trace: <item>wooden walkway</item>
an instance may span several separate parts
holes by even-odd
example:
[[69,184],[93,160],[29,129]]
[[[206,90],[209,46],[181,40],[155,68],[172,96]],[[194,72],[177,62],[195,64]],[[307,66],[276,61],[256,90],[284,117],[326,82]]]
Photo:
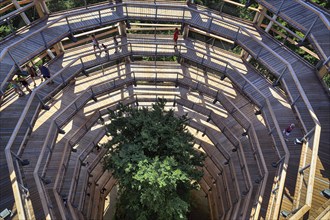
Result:
[[[312,67],[311,67],[289,51],[282,47],[271,38],[263,33],[258,31],[251,26],[248,26],[252,33],[257,34],[257,37],[261,38],[263,42],[283,57],[289,60],[296,69],[303,70],[301,74],[297,75],[298,79],[310,82],[309,84],[304,84],[302,85],[308,96],[310,101],[316,112],[318,117],[322,124],[322,131],[320,147],[320,160],[317,165],[316,181],[324,179],[324,177],[328,176],[326,167],[329,167],[328,155],[329,145],[327,138],[329,133],[329,119],[328,115],[329,105],[329,99],[326,94],[319,90],[315,91],[315,85],[319,84]],[[243,33],[239,33],[238,35],[227,26],[223,27],[221,23],[212,22],[214,23],[205,22],[208,18],[201,18],[201,15],[195,13],[191,13],[191,18],[186,20],[190,24],[199,28],[228,37],[235,40],[236,35],[239,43],[245,46],[246,49],[255,56],[275,73],[279,75],[279,73],[283,68],[277,58],[273,58],[271,54],[260,53],[260,46],[251,42],[249,44]],[[295,94],[295,91],[290,90],[296,86],[292,83],[293,85],[287,84],[291,94]],[[159,16],[157,19],[171,20],[172,18]],[[290,82],[290,77],[284,74],[284,79],[288,82]],[[7,126],[7,132],[10,132],[10,125]],[[322,197],[319,203],[314,204],[317,207],[322,201]],[[273,62],[269,62],[266,60],[271,60],[272,58]],[[1,62],[2,68],[5,62]],[[141,19],[151,19],[149,17]],[[131,9],[133,15],[133,6]],[[326,177],[325,181],[329,181]],[[218,29],[221,28],[219,27],[228,29]],[[321,183],[320,188],[323,187]],[[5,139],[4,144],[7,142]],[[33,54],[36,51],[32,51]],[[321,102],[322,106],[319,106]],[[12,126],[15,126],[14,122]],[[299,152],[295,153],[299,155]],[[283,122],[283,124],[288,122]]]
[[[67,57],[70,57],[70,53],[68,53]],[[89,81],[89,78],[86,78],[87,81]],[[237,60],[239,60],[239,58],[234,58]],[[242,103],[244,104],[240,104],[244,106],[246,104]],[[73,97],[69,98],[69,100],[73,99],[71,98]],[[77,50],[80,50],[78,47]],[[33,140],[34,140],[34,138],[30,139]],[[65,60],[64,58],[63,60]],[[84,88],[85,88],[85,87],[84,86]],[[226,87],[225,86],[225,88],[226,88]],[[234,93],[234,90],[233,91]],[[41,118],[41,120],[42,120],[42,119]],[[33,145],[34,147],[34,144]]]
[[303,32],[307,37],[309,41],[317,52],[319,56],[322,61],[326,61],[330,56],[330,47],[329,43],[330,35],[330,15],[326,12],[319,9],[312,5],[307,2],[301,1],[287,1],[265,0],[257,0],[257,2],[266,7],[270,11],[280,17],[286,21],[293,27]]

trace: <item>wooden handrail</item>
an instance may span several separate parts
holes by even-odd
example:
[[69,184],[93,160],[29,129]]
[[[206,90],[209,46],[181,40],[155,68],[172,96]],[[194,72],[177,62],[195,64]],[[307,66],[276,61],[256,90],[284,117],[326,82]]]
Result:
[[330,23],[326,16],[318,10],[313,7],[309,5],[305,2],[301,0],[296,0],[294,1],[298,2],[306,8],[307,8],[315,13],[323,22],[327,28],[329,31],[330,29]]
[[[12,135],[11,140],[14,140],[14,136],[16,136],[18,129],[21,125],[25,116],[27,113],[28,109],[31,104],[34,97],[38,90],[44,86],[46,85],[44,84],[43,84],[35,90],[33,91],[25,109],[24,110],[19,122],[16,127],[14,132],[13,133],[13,137]],[[52,76],[52,80],[53,79],[59,75],[63,70],[63,69],[61,70]],[[80,57],[70,62],[70,66],[71,65],[77,61]],[[83,56],[87,56],[95,53],[93,53],[93,52],[85,55]],[[40,164],[41,160],[40,161],[39,160],[37,164]],[[41,156],[44,152],[44,149],[41,154]],[[9,143],[9,145],[7,146],[9,146],[13,143]],[[47,204],[46,202],[43,204]],[[128,45],[129,43],[125,44]],[[39,165],[35,166],[38,167],[38,166]],[[35,173],[36,175],[38,174],[36,173]],[[172,44],[167,44],[170,45]]]
[[[35,93],[32,93],[31,97],[35,97],[34,96]],[[24,110],[26,115],[26,113],[27,109],[26,111],[24,109],[23,114],[24,112]],[[16,135],[18,131],[17,129],[16,133]],[[35,92],[37,90],[33,91]],[[19,123],[22,124],[22,123],[23,122]],[[92,54],[94,53],[89,53]],[[292,68],[291,67],[291,69],[292,69]],[[55,77],[55,76],[54,75],[54,77]],[[30,102],[30,99],[29,100]],[[28,101],[28,103],[29,103],[29,102]],[[14,130],[14,132],[15,132],[15,131]],[[13,134],[14,136],[14,133]],[[314,143],[315,143],[315,142],[314,141]]]
[[[56,181],[55,186],[54,187],[56,187],[56,185],[59,185],[57,184],[58,183],[58,181]],[[261,157],[261,158],[263,158]],[[59,180],[57,179],[57,180]],[[64,110],[63,110],[64,111]],[[55,120],[55,119],[54,120]]]
[[26,5],[25,6],[15,10],[14,11],[9,13],[5,15],[0,17],[0,25],[6,22],[7,20],[19,15],[21,13],[27,10],[35,5],[34,1],[32,1],[32,2]]

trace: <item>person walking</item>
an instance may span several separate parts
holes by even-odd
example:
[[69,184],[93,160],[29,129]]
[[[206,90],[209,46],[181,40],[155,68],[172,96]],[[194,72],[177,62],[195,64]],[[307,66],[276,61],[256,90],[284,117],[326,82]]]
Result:
[[99,45],[99,43],[95,36],[96,35],[92,35],[92,42],[94,51],[95,53],[97,47],[100,51],[101,54],[101,49]]
[[29,84],[25,77],[19,77],[18,80],[26,89],[30,94],[32,91],[29,87]]
[[[41,71],[42,78],[46,79],[44,80],[50,79],[51,75],[50,76],[50,72],[49,70],[46,66],[42,65],[39,67],[40,73]],[[52,84],[55,82],[51,81],[48,83]]]
[[22,90],[19,85],[16,81],[17,80],[11,80],[10,82],[14,90],[19,96],[20,97],[24,96],[25,94]]
[[295,127],[295,124],[291,123],[287,128],[283,130],[283,135],[285,135],[285,140],[288,141],[288,136],[289,138],[290,134]]
[[34,68],[28,65],[27,66],[27,71],[31,78],[34,84],[34,87],[36,87],[35,77],[37,77],[37,76],[36,72]]
[[116,36],[113,37],[113,38],[115,49],[115,53],[119,52],[118,51],[118,46],[119,44],[116,38]]
[[177,42],[179,34],[179,32],[178,28],[175,28],[175,31],[173,36],[174,44],[174,49],[177,49]]

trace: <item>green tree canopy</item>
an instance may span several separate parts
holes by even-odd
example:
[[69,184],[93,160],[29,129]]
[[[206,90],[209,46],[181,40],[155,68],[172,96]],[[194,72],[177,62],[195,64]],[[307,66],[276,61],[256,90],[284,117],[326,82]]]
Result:
[[116,219],[138,219],[142,220],[147,219],[186,219],[187,212],[189,211],[189,191],[193,189],[198,189],[198,182],[201,178],[203,174],[200,168],[203,166],[204,155],[193,148],[193,137],[188,131],[186,127],[187,120],[190,120],[185,116],[175,117],[173,110],[165,111],[165,100],[160,100],[149,109],[145,107],[141,108],[135,108],[127,106],[119,105],[116,111],[110,111],[111,123],[107,127],[109,134],[113,138],[104,146],[109,149],[108,153],[104,158],[104,167],[112,171],[119,184],[119,201],[117,205]]

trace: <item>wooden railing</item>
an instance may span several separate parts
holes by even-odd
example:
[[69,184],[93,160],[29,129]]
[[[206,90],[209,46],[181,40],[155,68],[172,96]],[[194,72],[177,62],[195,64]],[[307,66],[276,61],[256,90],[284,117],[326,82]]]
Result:
[[13,11],[14,12],[11,12],[5,15],[0,17],[0,25],[7,24],[8,26],[12,25],[10,24],[10,20],[14,18],[34,6],[35,6],[35,4],[33,0],[32,2],[26,5],[25,6]]
[[[135,3],[125,3],[115,6],[118,7],[123,6],[122,15],[123,17],[111,21],[114,22],[125,19],[139,19],[146,20],[144,19],[161,20],[181,20],[191,25],[197,26],[204,30],[213,31],[214,21],[216,21],[226,26],[231,28],[231,30],[236,32],[235,41],[239,43],[244,48],[254,56],[260,55],[262,50],[263,50],[272,55],[287,67],[283,74],[276,70],[272,70],[281,76],[285,73],[293,78],[296,88],[299,93],[299,97],[291,97],[289,93],[292,104],[295,108],[306,133],[312,136],[314,134],[315,138],[309,140],[309,146],[313,146],[313,152],[316,152],[313,157],[317,156],[320,134],[320,125],[312,107],[309,102],[305,93],[301,86],[291,65],[275,52],[249,32],[247,29],[229,21],[225,21],[220,17],[201,12],[196,9],[183,6],[165,5],[167,4],[158,5],[156,4],[150,5]],[[68,19],[71,16],[86,13],[83,11],[68,15],[64,15],[54,21],[45,27],[21,40],[16,43],[16,45],[24,42],[24,40],[37,34],[42,34],[42,31],[60,21],[65,19],[69,30],[73,31],[70,26]],[[209,20],[206,26],[202,24],[195,24],[188,13],[192,13],[193,12]],[[244,46],[245,41],[247,36],[251,42],[252,41],[256,43],[263,48],[257,54],[246,46]],[[138,13],[134,15],[128,11],[128,7],[140,9],[143,8],[152,9],[151,14],[147,14],[148,16]],[[1,53],[0,60],[3,60],[5,54],[10,53],[10,48],[14,47],[12,44]],[[306,111],[309,115],[309,119],[303,118],[301,116],[300,111]],[[101,9],[99,8],[88,11],[92,12],[98,11],[102,19],[102,16]],[[166,13],[170,12],[174,14],[168,14],[165,15],[161,13],[160,9],[167,9]],[[311,182],[309,192],[312,192],[313,182],[313,178],[310,178]],[[314,165],[311,164],[311,172],[315,167],[316,159],[312,160]],[[311,121],[314,123],[314,127],[304,124]],[[175,11],[179,11],[179,15],[174,15]],[[286,87],[288,92],[292,89],[291,85],[290,88]],[[144,10],[144,14],[149,11]],[[231,38],[233,36],[225,36]],[[103,9],[108,7],[104,6]],[[8,80],[8,76],[5,81]],[[311,132],[313,129],[314,133]]]
[[[71,66],[77,66],[75,74],[83,70],[83,66],[87,68],[86,64],[84,64],[83,57],[79,57],[74,60],[60,71],[55,74],[52,78],[54,81],[58,81],[60,78],[60,83],[66,84],[70,79],[74,77],[74,74],[67,70]],[[24,119],[30,109],[31,103],[32,105],[32,100],[36,99],[39,103],[41,98],[40,96],[36,95],[38,91],[45,85],[43,85],[34,90],[20,119],[14,131],[10,141],[7,146],[9,150],[18,131],[25,120]],[[179,44],[179,53],[181,57],[185,57],[188,50],[193,50],[193,48],[189,48]],[[220,60],[219,58],[210,56],[206,54],[200,61],[200,63],[206,65],[206,61],[210,59],[210,58]],[[134,55],[135,53],[131,44],[124,44],[130,47],[130,52],[126,52],[127,55]],[[276,131],[277,135],[280,139],[284,139],[281,135],[280,136],[281,132],[277,124]],[[241,89],[247,88],[246,86],[248,85],[253,87],[252,82],[246,81],[247,82]],[[235,70],[235,69],[229,62],[227,65],[226,71],[228,74],[229,67]],[[273,120],[275,125],[277,122],[275,116],[271,115],[272,119],[267,120]],[[42,97],[42,98],[46,100],[50,98],[49,96],[54,95],[52,94]],[[163,47],[169,47],[173,49],[173,44],[168,44]],[[156,48],[163,51],[164,48],[162,48],[158,45],[155,45]],[[70,74],[70,78],[65,78],[68,76],[62,75],[65,73]],[[35,174],[36,179],[38,179],[38,173],[36,169]],[[36,168],[41,165],[41,161],[38,161]],[[154,54],[162,55],[160,52],[155,51]],[[45,149],[44,147],[41,154],[44,154]],[[220,68],[217,68],[218,71],[224,71]],[[142,54],[137,49],[137,54]],[[83,56],[87,56],[94,53],[90,53]],[[243,76],[242,76],[244,80],[248,80]],[[93,97],[90,93],[88,97]],[[43,204],[47,205],[46,200]],[[109,48],[110,50],[114,50],[114,48]],[[256,87],[255,91],[259,93]],[[20,192],[15,191],[17,195]],[[45,105],[42,101],[41,105]],[[52,126],[57,127],[55,124]],[[122,48],[125,45],[121,45]],[[80,66],[76,65],[80,63]],[[218,100],[221,100],[219,96]],[[36,119],[30,120],[32,121]],[[144,47],[144,45],[141,46]],[[119,56],[119,54],[116,55]],[[285,141],[284,145],[285,147]],[[49,212],[44,212],[47,213]]]
[[[305,2],[301,0],[293,0],[295,1],[299,4],[306,8],[316,15],[310,27],[306,28],[301,26],[300,29],[301,30],[305,33],[305,37],[300,40],[305,41],[306,37],[310,37],[317,48],[317,50],[321,53],[322,57],[323,60],[327,60],[329,57],[324,53],[323,48],[327,46],[321,46],[318,41],[314,36],[312,30],[315,24],[319,24],[319,21],[323,23],[325,28],[330,31],[330,23],[327,17],[321,12]],[[275,13],[279,14],[281,12],[284,0],[282,0],[282,3],[281,3],[279,8],[276,8],[277,11]],[[256,1],[266,5],[266,7],[270,5],[268,4],[271,4],[264,0],[258,0]],[[268,19],[272,19],[270,17],[266,15]],[[320,32],[320,29],[316,30]],[[329,31],[329,35],[330,37],[330,33]]]
[[[80,102],[76,104],[72,103],[71,105],[74,108],[70,108],[70,106],[66,107],[66,109],[76,109],[69,115],[71,116],[81,108],[78,108],[84,105],[82,104],[88,102],[86,101],[92,98],[92,93],[93,92],[89,92],[89,89],[84,92],[89,95],[85,95],[83,93],[81,97],[85,97],[82,101],[78,96],[77,100]],[[159,49],[164,52],[164,51],[168,51],[169,47],[173,50],[172,48],[173,46],[172,44],[168,44],[162,47],[157,44],[156,47],[156,52],[150,52],[157,54],[157,49]],[[62,127],[67,121],[62,119],[61,121],[54,123],[54,126]],[[54,138],[54,139],[49,140],[50,146],[48,144],[48,149],[52,149],[52,143],[54,143],[56,138],[56,136],[50,136]],[[197,81],[195,85],[198,89],[199,86],[207,88],[208,86],[202,84],[198,82]],[[134,80],[138,79],[143,80],[144,78],[143,76],[139,77],[136,77],[134,73]],[[164,78],[159,79],[156,73],[155,80],[155,81],[160,80],[164,80]],[[141,54],[140,49],[139,50],[135,50],[139,52],[135,53],[133,49],[133,55],[135,54]],[[173,78],[178,80],[178,74],[174,73],[176,77]],[[224,99],[221,97],[216,97],[216,99],[220,100]],[[45,167],[43,172],[42,173],[42,177],[44,174],[46,169]],[[135,49],[136,45],[134,46],[133,44],[132,48]],[[90,88],[92,90],[90,91],[96,90],[91,88],[95,87],[94,86]],[[143,45],[143,49],[148,49],[144,47],[146,46],[144,45]],[[100,86],[103,84],[108,84],[106,83],[102,83],[98,86]],[[180,48],[180,51],[186,51],[184,50]],[[146,77],[145,80],[151,79]],[[111,83],[113,84],[111,85],[116,85],[116,83]],[[45,157],[50,159],[50,156]],[[263,159],[262,155],[261,157],[260,155],[261,160]],[[142,54],[144,54],[147,52],[143,52]],[[173,75],[173,73],[170,73],[170,75]],[[261,152],[259,147],[259,153]],[[265,170],[265,166],[263,162],[264,168]],[[265,172],[261,171],[259,172],[263,173]],[[117,78],[121,78],[122,76],[118,77]],[[189,79],[193,81],[195,80],[191,79]],[[114,82],[115,82],[116,79],[114,79]],[[256,136],[254,135],[249,135],[252,136]],[[216,91],[213,93],[217,93]],[[166,53],[168,53],[169,52],[165,52]],[[205,59],[205,58],[206,57],[202,58]],[[46,164],[48,164],[47,161]],[[97,95],[99,94],[94,94]],[[216,94],[219,95],[221,94]],[[260,170],[260,165],[259,168]]]

